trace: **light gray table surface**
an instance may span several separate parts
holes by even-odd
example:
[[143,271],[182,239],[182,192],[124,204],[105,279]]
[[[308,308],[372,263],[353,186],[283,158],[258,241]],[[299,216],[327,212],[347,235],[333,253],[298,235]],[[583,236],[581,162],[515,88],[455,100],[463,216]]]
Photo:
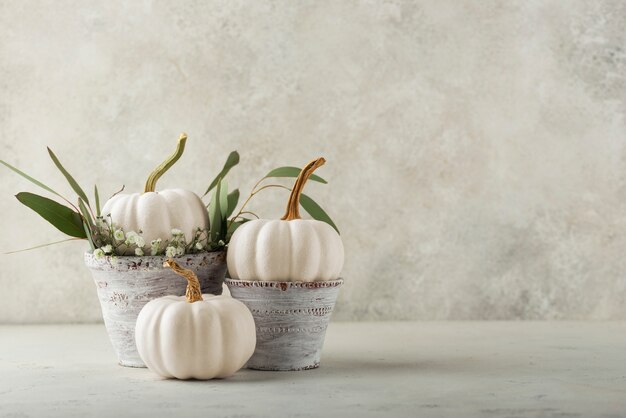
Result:
[[328,332],[320,369],[296,372],[267,372],[243,370],[229,379],[208,381],[163,380],[146,369],[123,368],[117,365],[103,325],[0,326],[0,417],[79,417],[100,416],[123,417],[283,417],[392,417],[626,417],[626,322],[379,322],[375,323],[331,323]]

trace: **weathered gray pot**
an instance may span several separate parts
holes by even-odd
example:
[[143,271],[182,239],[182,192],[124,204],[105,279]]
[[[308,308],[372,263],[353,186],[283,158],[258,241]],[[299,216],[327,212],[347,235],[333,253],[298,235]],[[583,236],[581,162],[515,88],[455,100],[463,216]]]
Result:
[[[121,365],[131,367],[145,367],[137,351],[135,344],[135,327],[137,316],[145,304],[153,299],[168,295],[185,295],[187,281],[175,274],[171,269],[163,267],[163,263],[167,258],[163,256],[124,256],[95,258],[92,253],[87,252],[84,257],[85,263],[92,273],[100,301],[104,322],[112,344]],[[193,270],[198,276],[203,293],[221,294],[226,268],[225,251],[184,255],[175,259],[182,267]]]
[[256,350],[245,367],[260,370],[305,370],[319,367],[321,354],[326,330],[343,280],[305,283],[305,282],[249,281],[226,279],[231,295],[245,304],[251,311],[255,321],[257,339]]

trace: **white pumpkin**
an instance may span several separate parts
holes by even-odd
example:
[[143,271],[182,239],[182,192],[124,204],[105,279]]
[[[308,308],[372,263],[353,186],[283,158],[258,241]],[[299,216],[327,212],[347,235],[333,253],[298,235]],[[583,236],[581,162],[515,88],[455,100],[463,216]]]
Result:
[[228,296],[201,295],[199,280],[192,271],[182,268],[172,260],[167,260],[164,265],[170,267],[188,280],[187,295],[182,297],[167,296],[149,301],[141,311],[136,322],[135,336],[137,349],[143,361],[150,370],[165,378],[190,379],[201,379],[222,378],[230,376],[245,365],[254,352],[256,341],[255,323],[249,310],[244,304]]
[[[104,204],[102,211],[102,216],[126,232],[130,231],[141,232],[145,243],[144,249],[150,248],[151,241],[159,238],[163,241],[170,240],[172,229],[180,229],[184,234],[187,242],[191,241],[194,237],[198,228],[204,230],[208,228],[209,223],[207,211],[205,205],[195,193],[181,189],[171,189],[155,192],[157,180],[179,159],[183,152],[187,137],[183,132],[178,141],[176,151],[150,174],[145,186],[144,193],[122,194],[115,195]],[[125,254],[132,254],[135,250],[129,249]]]
[[160,238],[164,241],[171,239],[171,230],[175,228],[180,230],[184,233],[187,243],[193,239],[198,228],[203,230],[208,228],[208,215],[205,205],[195,193],[181,189],[168,189],[157,192],[151,192],[127,194],[117,194],[107,201],[103,207],[102,216],[110,216],[111,221],[118,227],[126,231],[141,231],[147,248],[150,248],[150,242],[155,239]]
[[239,227],[232,236],[228,247],[227,260],[228,270],[231,278],[245,280],[280,281],[301,281],[305,282],[333,280],[339,278],[344,263],[344,250],[341,238],[334,228],[324,222],[313,220],[301,220],[299,213],[299,198],[305,183],[314,170],[326,162],[322,157],[305,165],[295,183],[289,199],[285,216],[280,220],[256,220],[247,222]]

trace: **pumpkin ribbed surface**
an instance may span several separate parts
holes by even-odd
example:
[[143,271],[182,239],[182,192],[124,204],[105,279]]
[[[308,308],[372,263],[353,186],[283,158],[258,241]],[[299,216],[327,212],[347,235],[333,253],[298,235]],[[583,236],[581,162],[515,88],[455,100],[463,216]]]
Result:
[[202,301],[188,303],[185,297],[168,296],[150,301],[142,310],[137,320],[136,329],[136,345],[142,359],[150,370],[166,378],[191,379],[202,379],[221,378],[231,376],[244,365],[254,352],[256,337],[254,321],[250,312],[242,303],[228,296],[217,296],[205,294]]
[[103,216],[111,215],[111,219],[114,224],[126,232],[130,231],[141,232],[146,244],[145,248],[150,248],[150,242],[155,239],[160,238],[165,241],[170,239],[172,228],[180,229],[185,235],[185,239],[189,242],[194,238],[197,228],[206,229],[208,225],[208,215],[204,204],[195,193],[181,189],[167,189],[159,192],[153,192],[126,194],[119,194],[114,196],[106,202],[102,210]]
[[248,222],[239,227],[232,236],[227,255],[228,270],[231,278],[243,280],[299,281],[308,282],[319,280],[333,280],[339,277],[344,262],[344,248],[340,237],[332,227],[323,222],[312,220],[266,220],[262,219]]

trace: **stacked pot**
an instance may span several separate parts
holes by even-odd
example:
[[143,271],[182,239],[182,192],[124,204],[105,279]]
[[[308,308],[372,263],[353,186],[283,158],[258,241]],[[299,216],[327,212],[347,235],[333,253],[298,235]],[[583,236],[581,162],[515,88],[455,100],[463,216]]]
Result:
[[301,220],[299,214],[299,198],[306,181],[313,171],[325,162],[321,157],[304,167],[292,190],[285,216],[280,220],[255,220],[242,225],[231,238],[227,258],[227,262],[230,278],[225,280],[232,295],[248,306],[255,320],[257,337],[256,350],[247,364],[248,368],[263,370],[300,370],[318,367],[325,334],[337,297],[339,289],[343,282],[339,277],[343,265],[344,255],[343,245],[338,233],[329,224],[314,220]]
[[328,224],[320,221],[299,219],[299,199],[305,183],[314,170],[326,162],[322,157],[306,165],[297,179],[289,199],[286,212],[281,220],[255,220],[242,225],[231,238],[227,260],[230,278],[226,281],[232,295],[248,306],[255,320],[257,337],[257,347],[246,367],[262,370],[304,370],[318,367],[326,330],[342,281],[339,277],[343,264],[344,256],[343,245],[338,233]]

